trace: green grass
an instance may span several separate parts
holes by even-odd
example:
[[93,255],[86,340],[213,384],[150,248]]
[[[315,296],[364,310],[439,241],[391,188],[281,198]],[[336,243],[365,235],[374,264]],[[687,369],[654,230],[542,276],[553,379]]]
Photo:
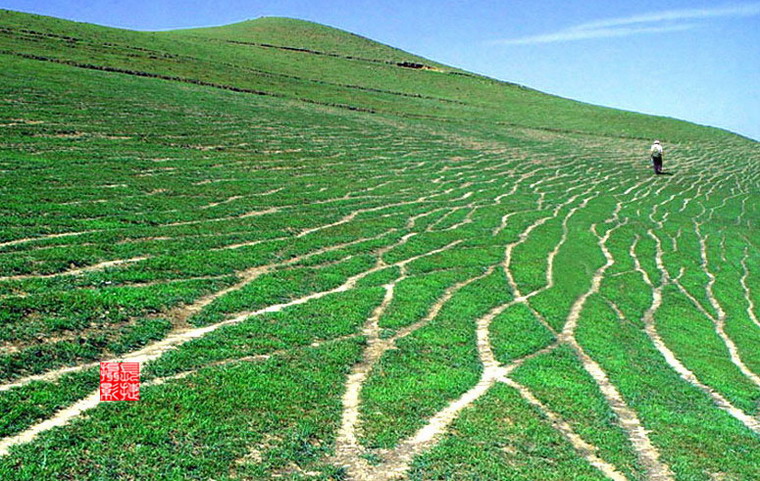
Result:
[[501,273],[496,272],[491,275],[462,288],[456,299],[445,305],[438,316],[422,328],[397,343],[398,349],[386,354],[371,373],[363,392],[364,444],[370,447],[390,447],[424,425],[424,420],[432,415],[475,383],[480,370],[475,347],[474,320],[483,315],[490,309],[507,298],[506,284]]
[[581,436],[598,447],[600,456],[612,463],[630,479],[647,479],[624,432],[615,422],[615,416],[591,378],[568,348],[561,347],[549,353],[528,361],[513,375],[516,380],[532,389],[543,403],[569,421],[574,430]]
[[442,479],[504,479],[526,481],[538,479],[555,480],[602,480],[606,478],[578,458],[567,442],[542,419],[541,415],[524,402],[515,391],[505,386],[495,386],[485,399],[480,400],[459,419],[445,439],[428,454],[421,457],[416,463],[410,476],[411,480]]
[[[491,309],[514,300],[505,267],[523,296],[540,292],[507,308],[489,325],[490,347],[501,366],[520,360],[559,340],[555,350],[527,360],[511,375],[631,481],[648,477],[633,443],[599,387],[565,341],[570,333],[605,373],[639,421],[677,481],[760,480],[760,437],[675,373],[644,331],[644,316],[663,277],[656,260],[658,241],[668,278],[654,321],[665,344],[697,379],[751,416],[760,410],[760,388],[735,365],[710,316],[717,317],[716,301],[726,313],[725,329],[747,369],[760,375],[760,330],[747,311],[760,315],[760,240],[757,233],[760,152],[757,142],[714,128],[580,103],[469,73],[332,28],[292,19],[263,18],[222,27],[163,32],[135,32],[0,10],[0,379],[0,433],[8,440],[96,391],[98,377],[87,364],[125,355],[195,328],[211,330],[185,343],[177,343],[142,368],[144,384],[140,403],[104,403],[0,457],[0,478],[9,480],[236,479],[346,480],[357,474],[334,460],[348,374],[377,338],[386,340],[423,319],[453,286],[493,271],[453,293],[434,318],[395,343],[371,366],[360,390],[357,458],[378,470],[434,415],[475,386],[484,373],[475,322]],[[407,479],[528,480],[604,479],[540,410],[498,381],[474,403],[467,404],[408,465]],[[614,260],[579,313],[576,332],[562,334],[574,303],[594,286],[593,275],[607,262],[592,227],[601,236],[614,227],[605,245]],[[653,177],[646,152],[653,137],[664,141],[667,176]],[[80,370],[23,384],[31,376],[79,366]],[[505,247],[518,242],[506,267]],[[652,283],[645,283],[630,250]],[[278,312],[258,312],[277,305],[288,305]]]
[[582,343],[610,374],[612,382],[616,384],[625,398],[635,407],[644,424],[651,428],[653,440],[658,445],[665,460],[684,479],[709,479],[709,473],[724,473],[730,479],[751,479],[759,475],[755,458],[760,442],[757,437],[724,412],[716,408],[708,397],[679,378],[665,363],[643,333],[629,324],[620,323],[610,309],[597,299],[593,304],[595,322],[585,322],[580,328],[579,337]]
[[[67,430],[55,430],[45,441],[46,446],[67,445],[72,449],[49,451],[41,463],[37,452],[30,445],[15,461],[5,458],[0,466],[3,479],[43,479],[55,476],[82,479],[124,479],[137,476],[143,479],[187,479],[188,475],[197,479],[215,476],[240,458],[236,468],[253,476],[289,469],[292,463],[308,466],[318,461],[327,447],[325,440],[334,428],[340,413],[339,392],[346,367],[356,360],[361,348],[356,342],[347,341],[328,348],[305,350],[305,355],[259,363],[241,363],[221,369],[206,370],[179,383],[143,389],[140,402],[105,404],[91,417]],[[264,466],[252,466],[244,460],[247,445],[254,446],[266,438],[271,446],[264,454]],[[81,463],[69,463],[72,455],[82,459]]]

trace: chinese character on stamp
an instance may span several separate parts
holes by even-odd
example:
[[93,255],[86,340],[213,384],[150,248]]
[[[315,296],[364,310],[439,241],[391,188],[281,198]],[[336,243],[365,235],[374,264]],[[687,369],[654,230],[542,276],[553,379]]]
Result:
[[138,401],[140,397],[140,366],[138,362],[101,362],[100,367],[100,401]]

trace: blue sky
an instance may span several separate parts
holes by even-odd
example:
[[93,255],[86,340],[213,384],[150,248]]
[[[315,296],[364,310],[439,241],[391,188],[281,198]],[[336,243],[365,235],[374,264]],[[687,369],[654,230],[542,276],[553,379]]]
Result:
[[306,19],[345,29],[435,60],[503,80],[516,82],[550,93],[587,102],[642,112],[669,116],[724,128],[760,140],[760,0],[747,2],[643,0],[636,1],[498,0],[451,1],[421,0],[278,0],[274,1],[242,0],[0,0],[0,7],[125,28],[151,30],[225,24],[266,15]]

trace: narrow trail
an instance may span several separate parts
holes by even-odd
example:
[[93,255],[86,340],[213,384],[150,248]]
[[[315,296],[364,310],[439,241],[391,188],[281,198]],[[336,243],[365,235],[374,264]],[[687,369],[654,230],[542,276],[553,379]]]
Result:
[[709,279],[705,289],[706,294],[711,305],[717,313],[717,317],[713,316],[708,316],[714,323],[716,332],[722,340],[729,352],[732,363],[737,366],[744,376],[757,386],[760,387],[760,377],[749,369],[743,361],[737,347],[733,341],[725,331],[726,314],[713,292],[713,286],[716,280],[714,274],[710,271],[709,266],[707,252],[707,236],[703,236],[700,230],[700,224],[695,222],[695,230],[700,242],[700,253],[702,261],[702,267],[703,271]]
[[84,235],[90,233],[99,232],[96,230],[84,230],[86,231],[71,232],[43,235],[35,237],[23,238],[4,242],[0,242],[0,248],[11,246],[19,245],[27,243],[59,238]]
[[423,202],[428,198],[434,195],[424,196],[415,200],[400,202],[373,207],[358,209],[348,214],[339,220],[335,222],[312,228],[306,229],[297,234],[294,238],[300,238],[322,230],[334,227],[348,223],[354,220],[361,214],[397,207],[417,204]]
[[[0,440],[0,457],[8,454],[11,447],[20,444],[24,444],[32,441],[40,434],[56,427],[64,426],[84,412],[97,406],[100,402],[99,391],[96,391],[59,412],[54,416],[33,426],[17,436],[13,436]],[[234,363],[264,361],[272,357],[285,354],[295,349],[302,349],[306,347],[316,348],[329,343],[338,342],[357,337],[356,334],[323,341],[316,341],[306,346],[298,346],[294,348],[275,351],[267,354],[257,355],[216,362],[206,365],[203,369],[216,366],[221,366]],[[171,381],[182,379],[198,372],[201,369],[194,369],[168,376],[151,379],[142,383],[142,388],[161,385]]]
[[[244,288],[261,276],[280,268],[297,264],[316,256],[338,250],[368,241],[379,239],[396,231],[390,230],[376,236],[357,239],[353,241],[334,245],[316,250],[284,261],[261,266],[256,266],[237,273],[240,279],[236,284],[202,297],[187,305],[176,307],[163,314],[172,321],[176,327],[168,336],[181,335],[193,330],[185,321],[221,297]],[[45,373],[23,377],[6,384],[0,385],[0,392],[23,386],[34,381],[55,381],[64,375],[98,366],[100,361],[88,363],[52,370]],[[159,341],[143,349],[148,349],[154,345],[158,345],[164,341]],[[119,359],[113,359],[109,361],[116,361]]]
[[[561,209],[575,200],[579,196],[573,196],[568,200],[555,208],[552,215],[545,216],[540,218],[535,221],[519,234],[517,241],[511,243],[506,246],[502,266],[510,288],[515,298],[523,300],[530,298],[522,295],[509,267],[512,261],[512,253],[516,247],[526,242],[531,232],[551,219],[556,218]],[[537,294],[537,291],[531,295]]]
[[[516,298],[495,307],[476,321],[477,352],[483,369],[479,381],[467,391],[428,419],[427,424],[410,437],[398,443],[395,448],[382,452],[382,462],[371,465],[361,456],[353,433],[341,432],[336,447],[335,462],[349,469],[349,479],[356,481],[388,481],[401,479],[405,476],[414,458],[434,446],[464,408],[470,406],[487,392],[497,382],[503,382],[515,388],[516,383],[507,376],[527,360],[549,352],[559,345],[560,339],[550,345],[515,360],[505,367],[495,357],[490,342],[490,324],[497,316],[516,303],[524,303],[541,289],[522,296],[510,272],[511,254],[514,247],[526,241],[530,232],[550,219],[558,216],[560,210],[579,196],[575,197],[555,208],[552,215],[537,219],[520,234],[517,240],[505,247],[504,260],[500,263]],[[567,423],[562,424],[552,423],[582,456],[609,478],[617,481],[626,479],[613,465],[603,460],[595,454],[597,449],[577,436]],[[358,418],[359,393],[357,388],[350,386],[344,399],[344,426],[348,426],[349,430],[355,426]],[[644,430],[640,429],[635,440],[650,450],[644,458],[654,464],[657,460],[656,450],[652,447]],[[561,419],[557,415],[546,409],[540,410],[552,421]],[[520,394],[537,401],[527,388],[521,387]],[[567,214],[566,220],[577,210],[586,206],[587,200]],[[637,420],[630,412],[624,411],[626,421]],[[603,244],[615,228],[611,228],[599,242]],[[597,290],[604,271],[602,269],[595,284]],[[564,241],[561,239],[553,251],[556,254]],[[358,377],[349,379],[349,384],[357,382]],[[672,476],[652,479],[670,480]],[[547,284],[553,278],[547,274]],[[615,213],[615,219],[620,207],[619,203]]]
[[40,433],[47,431],[53,428],[65,425],[72,419],[79,416],[85,411],[97,406],[100,402],[100,394],[98,389],[83,399],[68,407],[56,413],[56,415],[35,425],[21,433],[17,435],[4,438],[0,442],[0,457],[9,454],[9,449],[13,446],[30,442],[34,440]]
[[597,448],[583,440],[562,417],[552,411],[535,397],[529,389],[508,377],[504,377],[499,380],[518,391],[525,400],[536,408],[551,421],[553,427],[559,431],[586,460],[588,463],[596,468],[609,479],[613,481],[627,481],[627,477],[618,471],[617,467],[601,458],[596,454]]
[[554,286],[554,261],[560,250],[567,240],[568,234],[568,222],[573,215],[579,210],[584,209],[592,199],[596,198],[598,194],[595,195],[582,200],[581,204],[569,210],[567,214],[563,219],[562,224],[562,235],[559,242],[555,246],[549,253],[547,257],[546,282],[545,286],[537,291],[535,295],[548,290]]
[[[174,222],[152,226],[158,228],[175,227],[244,219],[282,212],[284,210],[313,205],[319,205],[344,200],[360,200],[368,197],[357,197],[353,198],[339,197],[304,204],[275,206],[247,212],[242,214]],[[101,232],[109,232],[123,230],[123,226],[109,229],[91,229],[73,232],[67,232],[17,239],[0,243],[0,248],[66,237],[72,237]],[[384,205],[373,208],[360,209],[348,215],[349,219],[344,219],[336,223],[314,227],[300,233],[298,237],[322,230],[329,227],[342,224],[354,219],[358,214],[378,210],[385,208],[421,202],[443,193],[434,193],[421,197],[417,200]],[[267,195],[280,190],[276,189],[272,191],[258,195]]]
[[221,360],[212,362],[201,367],[180,372],[176,374],[160,377],[151,378],[141,383],[141,387],[147,387],[156,386],[184,378],[197,373],[202,370],[215,367],[227,366],[227,365],[246,362],[258,362],[265,361],[274,357],[288,354],[292,352],[309,348],[316,348],[331,344],[340,342],[359,337],[362,334],[356,333],[329,339],[315,341],[305,345],[300,345],[289,348],[272,351],[265,354],[261,354]]
[[285,189],[285,187],[281,187],[263,192],[254,194],[242,195],[237,195],[229,197],[224,200],[210,203],[198,208],[202,209],[206,209],[229,203],[240,199],[252,197],[259,197],[272,195],[277,193]]
[[492,236],[496,236],[506,228],[509,219],[513,216],[530,212],[529,210],[521,210],[519,211],[513,211],[508,213],[501,217],[500,225],[492,230]]
[[746,262],[748,255],[748,250],[745,248],[744,256],[741,261],[741,265],[743,270],[743,274],[740,280],[744,293],[747,304],[747,313],[750,320],[760,329],[760,322],[755,313],[755,308],[750,289],[747,283],[749,272]]
[[[629,407],[617,388],[609,379],[608,375],[598,363],[589,355],[585,351],[575,338],[575,333],[580,315],[588,298],[598,292],[606,270],[614,264],[614,259],[606,245],[611,234],[624,223],[618,223],[615,227],[609,228],[603,236],[598,235],[594,224],[592,231],[598,239],[598,244],[606,259],[605,264],[598,268],[593,276],[591,286],[585,293],[575,301],[567,318],[565,326],[559,337],[560,341],[568,344],[579,358],[584,368],[594,380],[608,404],[618,418],[619,424],[627,434],[630,441],[640,461],[645,468],[650,480],[659,481],[666,481],[675,480],[674,475],[667,464],[660,460],[660,453],[651,441],[647,431],[639,419],[635,411]],[[613,214],[609,221],[616,222],[622,205],[619,201]]]
[[278,213],[281,211],[281,207],[271,207],[266,209],[251,211],[243,214],[223,217],[219,217],[208,219],[200,219],[196,220],[175,222],[160,225],[156,227],[172,227],[193,225],[216,222],[221,222],[229,220],[246,219],[246,218],[255,217]]
[[368,345],[364,352],[364,360],[353,367],[347,379],[346,390],[342,399],[343,407],[343,414],[340,428],[336,441],[336,459],[340,460],[345,457],[345,452],[351,452],[351,458],[358,457],[359,445],[355,433],[359,418],[359,396],[362,386],[372,367],[382,354],[377,342],[380,338],[379,320],[392,300],[394,295],[395,284],[403,280],[403,276],[384,286],[386,292],[381,304],[376,308],[363,328],[363,333],[367,340]]
[[106,261],[93,265],[80,268],[72,269],[65,271],[48,274],[26,274],[6,276],[0,277],[0,281],[13,281],[33,279],[43,279],[64,276],[74,276],[86,273],[100,271],[112,267],[139,262],[148,259],[148,256],[133,257],[135,258]]
[[243,196],[239,195],[235,195],[237,196],[232,196],[222,201],[214,202],[199,207],[199,209],[206,209],[216,207],[220,205],[223,205],[234,201],[243,198]]
[[[492,266],[484,273],[456,284],[448,289],[433,305],[423,319],[398,331],[395,335],[387,339],[380,338],[379,320],[392,300],[394,286],[403,279],[404,275],[386,286],[386,295],[382,303],[372,314],[365,325],[364,330],[368,344],[365,350],[363,360],[354,366],[346,381],[346,389],[342,399],[343,405],[342,419],[335,446],[335,452],[331,461],[337,465],[346,467],[354,480],[375,480],[379,474],[376,467],[370,465],[362,455],[368,451],[358,441],[357,430],[360,426],[360,395],[364,384],[371,371],[386,351],[395,348],[396,342],[426,325],[435,318],[446,303],[460,290],[466,286],[491,274],[496,266]],[[388,473],[398,471],[392,469]]]
[[[646,271],[642,267],[635,251],[637,239],[632,243],[629,253],[634,262],[635,270],[641,274],[643,280],[652,290],[652,302],[644,314],[643,319],[645,330],[652,342],[671,368],[678,373],[680,377],[690,384],[696,387],[709,396],[717,406],[738,420],[748,428],[760,435],[760,420],[753,418],[736,407],[720,394],[699,381],[696,375],[685,366],[668,347],[657,331],[655,315],[662,303],[662,289],[671,282],[669,275],[665,269],[663,258],[663,253],[660,241],[650,229],[647,234],[655,240],[656,250],[656,263],[661,275],[660,284],[655,287]],[[622,313],[618,312],[618,316],[622,318]]]

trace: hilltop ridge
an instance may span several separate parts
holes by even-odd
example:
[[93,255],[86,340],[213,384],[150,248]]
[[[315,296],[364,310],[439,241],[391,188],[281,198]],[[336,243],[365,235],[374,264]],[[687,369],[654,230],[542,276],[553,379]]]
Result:
[[681,121],[595,106],[546,94],[524,87],[464,72],[334,28],[294,19],[266,17],[225,26],[160,32],[138,32],[84,24],[6,10],[0,12],[0,49],[7,54],[62,63],[83,68],[98,68],[120,73],[143,74],[169,80],[176,80],[359,110],[415,118],[428,118],[451,122],[489,122],[496,128],[509,125],[612,136],[646,139],[657,137],[667,141],[702,138],[706,135],[732,139],[740,137],[722,130]]
[[286,17],[266,16],[221,26],[171,30],[166,33],[181,35],[198,36],[231,41],[273,45],[369,60],[384,62],[403,62],[418,63],[441,68],[448,67],[356,34],[310,21]]

